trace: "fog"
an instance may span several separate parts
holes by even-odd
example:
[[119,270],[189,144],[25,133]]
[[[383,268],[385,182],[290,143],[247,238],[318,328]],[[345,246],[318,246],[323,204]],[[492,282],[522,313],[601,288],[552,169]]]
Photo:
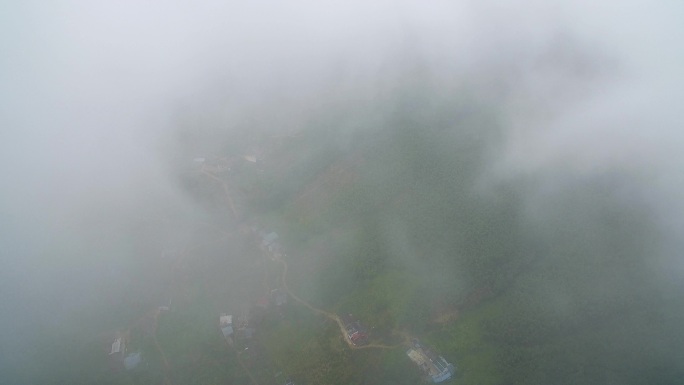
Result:
[[[178,177],[194,157],[210,157],[254,146],[261,138],[315,131],[316,122],[337,126],[326,132],[343,155],[353,154],[359,135],[413,124],[404,138],[443,122],[431,114],[454,109],[480,124],[483,111],[492,111],[493,130],[465,129],[425,143],[437,160],[458,163],[472,147],[483,158],[462,174],[470,187],[444,187],[454,193],[470,192],[496,203],[510,189],[520,196],[515,209],[526,229],[520,237],[536,238],[540,244],[564,244],[565,230],[590,243],[592,228],[601,234],[601,209],[624,214],[635,244],[648,243],[647,254],[634,256],[665,298],[680,298],[684,264],[680,254],[684,207],[683,156],[684,86],[683,5],[673,1],[506,1],[324,1],[290,1],[109,2],[61,1],[48,4],[29,1],[0,6],[0,168],[3,177],[0,204],[0,374],[9,383],[33,383],[32,367],[58,353],[61,340],[81,331],[90,338],[125,326],[148,306],[169,300],[166,283],[154,273],[152,256],[215,238],[216,215],[187,193]],[[400,214],[385,214],[373,220],[399,262],[417,271],[424,268],[415,256],[419,252],[404,234],[409,229]],[[561,287],[539,296],[562,314],[573,307]],[[436,273],[434,281],[469,280],[467,270]],[[428,177],[416,180],[415,194],[438,195]],[[239,280],[245,273],[233,268],[225,280]],[[58,383],[70,377],[66,368],[53,378]],[[307,148],[312,157],[323,148]],[[221,252],[239,247],[229,242]],[[404,175],[423,175],[419,168]]]

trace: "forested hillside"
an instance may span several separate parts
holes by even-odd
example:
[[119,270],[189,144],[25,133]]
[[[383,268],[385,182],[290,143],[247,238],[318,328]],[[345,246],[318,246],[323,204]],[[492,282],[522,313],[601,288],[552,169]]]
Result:
[[5,2],[0,13],[0,152],[3,181],[0,196],[0,384],[207,385],[410,385],[438,383],[471,385],[684,384],[684,180],[684,108],[684,33],[681,1],[489,1],[485,0],[201,1],[112,1]]
[[[613,169],[592,177],[561,171],[495,179],[489,173],[500,146],[502,115],[495,107],[454,90],[453,94],[426,91],[421,95],[408,91],[379,107],[397,112],[349,134],[349,121],[362,122],[363,108],[326,118],[277,145],[265,161],[263,176],[254,183],[249,206],[256,216],[279,227],[291,251],[290,284],[306,298],[321,307],[355,313],[386,335],[402,329],[425,338],[459,365],[458,383],[668,383],[682,374],[676,371],[682,335],[676,325],[683,320],[682,298],[666,294],[674,288],[660,281],[651,268],[658,255],[659,234],[651,214],[632,176]],[[670,342],[649,350],[650,341],[668,336]],[[297,153],[307,153],[307,158],[292,160]]]
[[[194,203],[192,215],[155,213],[167,223],[175,223],[174,238],[160,232],[159,221],[150,221],[151,213],[127,230],[129,245],[144,244],[125,277],[110,273],[113,286],[123,279],[124,301],[108,302],[112,315],[93,311],[74,319],[69,341],[35,357],[58,351],[68,353],[39,364],[35,378],[47,379],[56,374],[73,383],[147,384],[284,383],[287,376],[299,384],[417,384],[425,377],[408,358],[405,350],[418,338],[456,366],[453,384],[574,384],[578,383],[669,384],[684,376],[681,370],[684,310],[680,283],[663,275],[665,239],[640,175],[616,167],[586,174],[560,167],[525,172],[501,169],[510,117],[495,98],[474,92],[461,84],[439,85],[425,74],[366,104],[339,99],[302,117],[301,127],[282,136],[265,128],[245,137],[228,136],[213,128],[181,128],[172,174],[182,193]],[[248,337],[226,343],[217,325],[219,313],[250,316]],[[131,373],[107,353],[114,335],[123,335],[129,352],[141,352],[145,364]],[[349,314],[362,321],[371,343],[357,347],[346,337],[340,316]],[[264,235],[277,230],[280,246],[275,252],[264,249]],[[205,159],[190,158],[209,141],[216,150]],[[271,305],[274,291],[287,294],[288,305]]]

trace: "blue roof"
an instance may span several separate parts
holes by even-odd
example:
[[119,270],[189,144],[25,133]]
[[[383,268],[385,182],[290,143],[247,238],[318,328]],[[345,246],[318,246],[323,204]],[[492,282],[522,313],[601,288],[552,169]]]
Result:
[[125,357],[124,362],[124,366],[126,370],[131,370],[135,368],[141,363],[142,359],[141,353],[139,352],[135,352],[137,353],[132,353]]
[[232,326],[228,325],[229,326],[226,326],[221,329],[224,336],[225,337],[227,337],[233,334],[233,330]]
[[268,245],[274,241],[278,239],[278,234],[274,232],[271,232],[263,237],[263,241],[265,245]]

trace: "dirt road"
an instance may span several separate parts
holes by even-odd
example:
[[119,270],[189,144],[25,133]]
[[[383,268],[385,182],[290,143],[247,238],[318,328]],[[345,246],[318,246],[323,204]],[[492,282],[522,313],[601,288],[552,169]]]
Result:
[[[288,270],[288,265],[283,259],[279,258],[278,261],[283,265],[282,280],[283,287],[288,294],[292,298],[309,309],[313,312],[324,316],[336,322],[345,341],[350,348],[355,350],[376,348],[379,349],[393,349],[401,346],[403,343],[394,345],[376,344],[368,344],[361,346],[357,346],[349,339],[343,322],[337,315],[315,307],[292,292],[287,285],[286,279]],[[215,175],[202,168],[201,172],[221,184],[225,193],[232,212],[237,219],[237,213],[227,185],[225,181]],[[401,332],[400,335],[405,336],[405,332]],[[266,282],[268,282],[268,278],[266,276]]]
[[344,324],[338,315],[326,311],[315,307],[292,292],[287,285],[286,279],[288,270],[288,265],[282,258],[277,260],[283,265],[282,280],[282,285],[285,290],[293,299],[306,307],[315,313],[322,315],[336,322],[345,341],[351,349],[355,350],[376,348],[381,349],[393,349],[401,346],[402,344],[391,345],[379,344],[368,344],[360,346],[355,345],[349,338]]
[[236,220],[238,217],[237,213],[232,197],[230,196],[229,189],[225,181],[224,180],[209,172],[203,169],[202,168],[201,172],[209,177],[213,179],[221,184],[231,210]]

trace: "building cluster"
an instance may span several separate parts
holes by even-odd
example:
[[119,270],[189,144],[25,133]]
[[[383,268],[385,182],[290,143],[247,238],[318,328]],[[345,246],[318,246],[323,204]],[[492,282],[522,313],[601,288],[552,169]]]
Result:
[[[219,328],[228,345],[235,346],[236,342],[246,350],[255,344],[253,337],[265,312],[274,310],[283,318],[284,309],[288,301],[288,293],[284,287],[270,290],[249,307],[244,309],[237,315],[222,312],[219,316]],[[451,364],[418,341],[414,339],[406,354],[427,376],[434,383],[440,383],[451,378],[455,372],[455,366]],[[254,237],[264,257],[273,261],[282,261],[285,256],[279,235],[275,232],[261,229],[256,225],[250,225],[241,220],[240,232],[245,235],[249,234]],[[260,165],[262,156],[257,150],[241,157],[208,159],[201,157],[194,158],[193,162],[202,172],[215,174],[228,173],[243,160]],[[118,367],[133,370],[144,361],[140,352],[127,353],[128,334],[117,333],[112,343],[109,355],[111,360]],[[362,346],[369,343],[369,330],[351,314],[338,316],[344,327],[345,337],[353,346]],[[162,252],[162,258],[174,260],[174,270],[183,263],[182,252],[172,250]],[[170,310],[169,306],[160,306],[157,313]],[[285,385],[295,385],[288,376],[285,380]],[[151,333],[155,333],[156,321],[153,325]]]
[[433,383],[439,383],[448,380],[455,372],[455,367],[444,359],[443,357],[436,354],[417,340],[413,340],[412,346],[406,353],[411,360],[428,376]]
[[364,345],[368,343],[368,334],[367,330],[359,321],[354,318],[352,314],[348,314],[340,317],[344,325],[348,340],[352,342],[355,346],[359,346]]
[[127,352],[127,346],[128,334],[126,333],[117,332],[114,337],[111,343],[111,348],[109,354],[110,365],[113,369],[118,370],[122,368],[128,371],[132,371],[138,367],[142,361],[142,354],[139,352]]
[[234,333],[233,322],[233,316],[226,313],[221,313],[219,319],[219,323],[221,331],[224,337],[229,344],[233,346],[233,337]]
[[219,174],[225,172],[230,172],[236,159],[224,157],[223,158],[215,157],[211,158],[199,157],[193,158],[193,163],[198,166],[200,171],[205,171],[214,174]]
[[256,328],[248,310],[244,310],[239,316],[235,317],[227,313],[221,313],[219,317],[219,326],[226,341],[232,346],[236,340],[246,341],[251,339],[254,335],[256,331]]
[[279,241],[279,237],[277,233],[273,232],[258,231],[258,235],[261,237],[260,247],[262,251],[269,255],[272,260],[279,260],[285,256],[281,245]]
[[192,158],[191,165],[192,169],[213,174],[230,173],[236,169],[240,169],[243,164],[252,164],[257,166],[259,171],[263,171],[261,167],[263,166],[263,150],[259,148],[250,148],[246,154],[240,156],[236,155],[223,157],[219,156],[204,156],[198,155]]

